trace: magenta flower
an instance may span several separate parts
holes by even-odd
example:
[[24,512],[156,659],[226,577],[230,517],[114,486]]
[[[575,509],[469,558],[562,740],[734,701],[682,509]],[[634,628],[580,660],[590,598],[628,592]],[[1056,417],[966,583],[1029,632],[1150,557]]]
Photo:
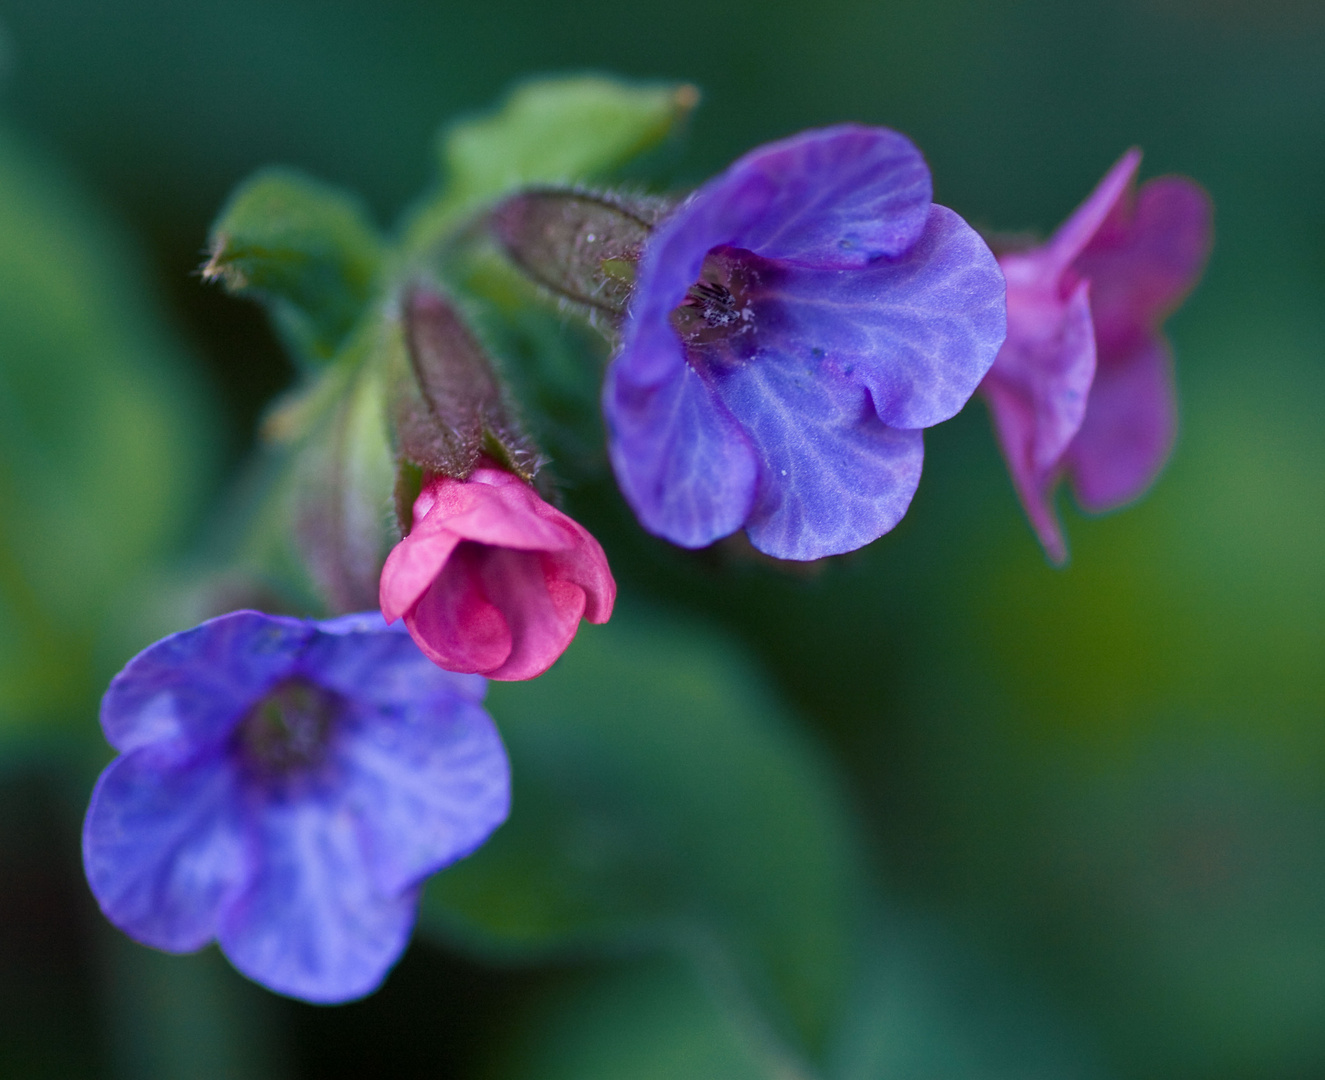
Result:
[[1045,550],[1056,563],[1066,559],[1066,549],[1052,500],[1057,481],[1066,473],[1082,507],[1095,513],[1111,509],[1137,498],[1152,483],[1169,455],[1177,427],[1170,349],[1160,327],[1199,279],[1211,245],[1211,209],[1208,197],[1195,183],[1183,177],[1161,177],[1133,190],[1141,153],[1133,148],[1124,155],[1081,206],[1044,245],[998,258],[1007,280],[1008,337],[982,387],[1017,493]]
[[658,225],[644,246],[619,351],[609,367],[603,397],[611,458],[621,489],[645,528],[685,547],[700,547],[744,527],[754,547],[778,558],[805,560],[855,550],[891,529],[903,517],[918,483],[923,457],[922,429],[951,417],[964,405],[992,363],[1005,334],[1004,284],[995,259],[981,238],[954,213],[932,203],[930,173],[912,142],[892,130],[845,125],[809,132],[754,150],[700,189]]
[[313,1002],[341,1002],[372,992],[408,943],[423,879],[476,849],[509,813],[509,764],[494,725],[481,706],[483,679],[444,672],[429,663],[405,633],[387,628],[376,612],[317,623],[241,610],[163,639],[136,656],[112,682],[102,702],[101,726],[120,756],[103,771],[91,798],[82,838],[88,883],[107,918],[137,941],[170,952],[193,952],[214,939],[238,971],[278,992]]
[[530,679],[546,671],[570,643],[582,617],[597,624],[608,621],[617,590],[601,546],[585,528],[540,498],[531,485],[485,460],[466,481],[438,475],[428,478],[413,507],[413,530],[390,552],[381,575],[379,602],[388,622],[402,618],[412,637],[430,660],[449,671],[480,673],[498,680]]

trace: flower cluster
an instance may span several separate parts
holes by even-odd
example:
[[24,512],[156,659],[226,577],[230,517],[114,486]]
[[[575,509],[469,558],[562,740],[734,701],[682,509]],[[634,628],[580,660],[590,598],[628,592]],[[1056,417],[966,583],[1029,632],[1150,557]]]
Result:
[[[532,680],[554,665],[585,621],[609,619],[617,592],[604,550],[589,531],[540,495],[553,489],[497,364],[442,282],[392,269],[351,211],[319,189],[307,218],[332,220],[328,235],[265,276],[251,266],[301,233],[260,217],[291,200],[293,180],[280,175],[229,212],[243,228],[249,203],[260,216],[254,243],[235,246],[220,228],[208,272],[240,291],[264,281],[283,318],[336,364],[280,426],[311,432],[297,489],[317,505],[299,510],[301,555],[331,612],[377,583],[381,611],[318,622],[239,610],[158,642],[130,661],[105,693],[101,721],[119,755],[97,782],[83,831],[86,875],[106,917],[139,941],[172,952],[196,950],[214,939],[238,970],[276,991],[314,1002],[346,1001],[372,991],[407,944],[423,879],[476,850],[508,814],[508,760],[483,700],[485,679]],[[998,257],[957,213],[933,202],[930,169],[907,137],[886,128],[845,125],[806,132],[752,151],[680,203],[533,185],[488,205],[485,221],[515,270],[593,311],[617,344],[600,386],[609,460],[622,494],[645,530],[691,549],[744,530],[754,548],[781,560],[812,560],[857,550],[892,529],[907,511],[921,476],[924,430],[955,415],[979,388],[986,398],[1019,495],[1050,557],[1066,555],[1051,496],[1066,474],[1085,508],[1100,511],[1132,499],[1151,482],[1173,443],[1174,396],[1162,321],[1196,281],[1209,246],[1209,201],[1190,181],[1167,177],[1133,190],[1139,155],[1130,151],[1047,244]],[[307,299],[351,266],[333,316],[319,318]],[[468,222],[448,242],[461,246],[485,231]],[[398,529],[385,532],[393,471]],[[372,305],[360,293],[383,280],[388,292]],[[344,315],[358,302],[366,331]]]

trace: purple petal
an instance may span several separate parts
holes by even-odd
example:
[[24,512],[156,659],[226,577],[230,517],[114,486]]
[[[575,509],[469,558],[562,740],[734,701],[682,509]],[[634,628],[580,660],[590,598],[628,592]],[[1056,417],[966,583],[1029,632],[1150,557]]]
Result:
[[700,189],[654,230],[641,260],[621,353],[638,365],[631,378],[644,384],[660,377],[638,354],[643,351],[653,361],[653,342],[636,340],[641,331],[646,337],[673,333],[667,318],[699,276],[708,251],[724,245],[750,250],[764,257],[823,267],[860,267],[876,256],[901,254],[913,245],[924,229],[932,202],[929,172],[916,148],[903,136],[887,129],[844,126],[805,133],[751,152]]
[[925,226],[932,198],[931,175],[919,151],[903,134],[884,128],[845,125],[805,132],[744,155],[722,175],[702,188],[695,201],[724,206],[731,233],[708,245],[728,244],[749,250],[765,258],[821,267],[859,267],[880,256],[897,256],[914,244]]
[[622,492],[646,529],[684,547],[701,547],[742,527],[754,497],[757,466],[754,452],[739,426],[692,368],[681,359],[662,382],[644,387],[627,380],[628,369],[619,362],[609,368],[604,388],[604,409],[609,429],[609,452]]
[[110,684],[101,704],[101,722],[108,741],[121,753],[158,741],[180,739],[195,747],[222,739],[260,696],[288,672],[314,631],[314,624],[247,611],[230,613],[159,641],[134,657]]
[[923,456],[922,432],[889,428],[880,422],[865,392],[848,380],[830,376],[816,360],[805,356],[761,352],[756,362],[736,366],[721,379],[719,395],[750,434],[761,458],[757,494],[745,528],[754,547],[781,559],[810,560],[858,549],[893,528],[906,512],[919,481]]
[[365,856],[361,822],[353,808],[341,797],[316,797],[306,792],[288,800],[271,797],[256,813],[254,846],[261,854],[247,888],[225,911],[217,935],[223,952],[239,971],[273,990],[311,1002],[330,1003],[360,998],[375,989],[405,948],[416,914],[418,889],[384,895]]
[[458,695],[471,702],[481,702],[486,692],[486,681],[480,676],[454,673],[437,667],[418,648],[401,622],[389,629],[378,612],[349,616],[317,625],[322,632],[314,638],[299,661],[300,669],[317,683],[358,702],[382,707],[426,705]]
[[1062,456],[1082,424],[1097,363],[1087,283],[1082,281],[1065,303],[1058,300],[1054,291],[1013,288],[1014,267],[1009,268],[1009,336],[980,388],[990,406],[995,430],[1017,493],[1040,540],[1052,560],[1061,564],[1066,558],[1066,549],[1051,499],[1060,474]]
[[250,861],[235,811],[238,780],[230,763],[220,754],[206,755],[191,762],[180,762],[154,747],[146,747],[117,758],[102,774],[92,796],[83,831],[84,868],[93,893],[107,918],[131,937],[147,945],[173,952],[188,952],[202,947],[215,936],[218,914],[245,879]]
[[1163,177],[1148,182],[1139,189],[1134,210],[1109,221],[1073,264],[1073,270],[1091,280],[1091,304],[1102,358],[1112,351],[1131,352],[1139,336],[1152,329],[1181,302],[1199,278],[1210,250],[1212,235],[1212,210],[1209,197],[1195,182],[1181,177]]
[[920,429],[950,418],[964,406],[994,361],[1006,333],[1005,283],[1000,268],[984,241],[954,211],[934,205],[922,237],[903,257],[848,271],[785,268],[770,292],[761,295],[755,317],[759,343],[790,355],[815,356],[869,389],[880,419],[891,428]]
[[510,798],[509,764],[495,725],[478,705],[448,694],[431,700],[402,701],[397,707],[364,714],[338,739],[337,757],[341,765],[344,803],[359,824],[377,887],[385,895],[397,894],[477,848],[508,815]]
[[1089,511],[1102,513],[1138,498],[1153,482],[1170,454],[1176,433],[1176,402],[1169,349],[1160,337],[1146,340],[1128,356],[1105,359],[1100,357],[1081,429],[1068,449],[1065,461],[1078,502]]

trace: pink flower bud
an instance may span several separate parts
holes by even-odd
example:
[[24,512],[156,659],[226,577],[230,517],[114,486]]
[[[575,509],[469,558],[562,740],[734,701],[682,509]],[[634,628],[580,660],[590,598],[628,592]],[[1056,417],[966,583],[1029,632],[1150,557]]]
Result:
[[569,645],[582,617],[599,624],[608,621],[617,590],[601,546],[585,528],[540,498],[530,485],[484,458],[466,481],[439,475],[428,477],[413,507],[413,529],[389,554],[380,579],[380,605],[387,622],[401,618],[420,649],[441,668],[509,681],[532,678],[545,672]]

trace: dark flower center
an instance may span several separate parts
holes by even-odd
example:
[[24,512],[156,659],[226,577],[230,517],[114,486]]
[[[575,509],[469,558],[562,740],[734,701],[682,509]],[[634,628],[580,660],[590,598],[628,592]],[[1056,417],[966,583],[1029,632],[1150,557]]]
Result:
[[717,248],[709,253],[702,268],[701,279],[690,287],[684,300],[671,314],[671,323],[688,347],[702,349],[709,346],[722,345],[752,329],[755,321],[754,301],[758,296],[763,275],[757,258],[748,252],[732,248]]
[[256,704],[239,724],[238,737],[243,753],[248,762],[264,773],[281,774],[316,765],[324,756],[330,729],[345,705],[341,696],[302,677],[293,677],[278,684]]

